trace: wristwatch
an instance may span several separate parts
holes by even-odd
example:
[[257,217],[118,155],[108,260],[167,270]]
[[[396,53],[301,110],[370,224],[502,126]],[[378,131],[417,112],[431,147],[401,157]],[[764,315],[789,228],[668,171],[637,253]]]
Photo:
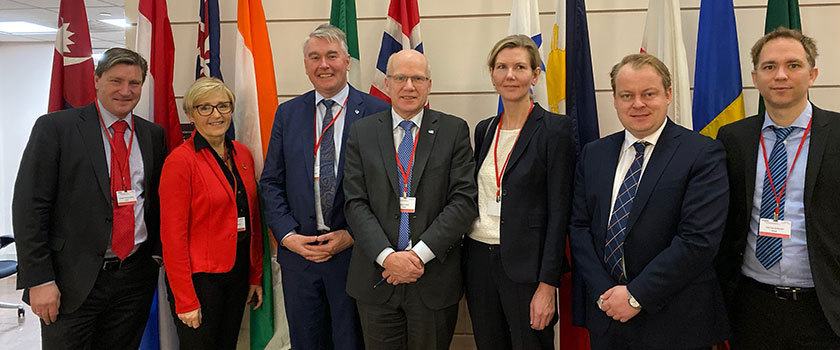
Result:
[[642,306],[640,304],[628,291],[628,302],[630,306],[636,310],[641,310],[642,308]]

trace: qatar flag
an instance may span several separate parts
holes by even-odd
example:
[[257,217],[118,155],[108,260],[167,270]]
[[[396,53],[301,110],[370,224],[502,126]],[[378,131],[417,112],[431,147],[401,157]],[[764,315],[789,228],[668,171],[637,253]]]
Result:
[[94,76],[94,64],[91,56],[92,52],[89,30],[85,8],[83,0],[61,0],[58,18],[58,31],[56,36],[50,93],[48,105],[48,113],[68,108],[80,107],[92,103],[95,97]]

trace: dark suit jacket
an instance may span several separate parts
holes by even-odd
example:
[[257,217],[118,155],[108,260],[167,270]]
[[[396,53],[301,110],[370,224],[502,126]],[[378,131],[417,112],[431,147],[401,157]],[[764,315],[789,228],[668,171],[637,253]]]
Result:
[[629,281],[627,288],[643,307],[641,312],[625,324],[613,320],[597,308],[596,301],[601,294],[617,284],[603,263],[606,231],[611,210],[612,190],[620,149],[625,137],[622,131],[590,143],[582,151],[576,175],[571,231],[572,256],[585,282],[585,299],[574,301],[584,304],[586,325],[594,338],[624,326],[638,337],[635,341],[641,345],[660,348],[692,348],[710,346],[720,342],[728,336],[728,324],[719,287],[712,265],[723,231],[727,207],[728,189],[723,149],[719,143],[666,120],[666,124],[644,171],[629,216],[624,247],[626,270]]
[[[477,215],[476,199],[477,191],[473,175],[474,167],[467,123],[459,118],[426,108],[420,128],[414,163],[412,170],[411,192],[417,198],[416,211],[410,218],[411,239],[413,246],[422,240],[436,256],[425,265],[425,272],[416,283],[422,294],[425,305],[432,309],[440,309],[456,304],[462,296],[460,249],[461,237],[468,231]],[[346,155],[344,189],[346,198],[345,209],[348,222],[355,233],[356,241],[350,264],[347,287],[348,294],[363,303],[380,304],[387,301],[395,287],[385,282],[375,289],[374,285],[381,279],[382,267],[375,262],[377,255],[388,246],[396,250],[400,217],[399,205],[398,174],[393,137],[391,110],[386,110],[354,123],[351,128]]]
[[[314,145],[315,91],[313,90],[277,106],[264,168],[260,180],[261,189],[264,200],[266,221],[278,242],[292,230],[304,235],[317,235],[317,228],[314,197],[314,160],[313,149]],[[344,154],[351,125],[363,117],[386,109],[390,106],[381,100],[359,91],[350,86],[346,108],[342,145],[339,155]],[[348,228],[343,210],[344,194],[342,187],[343,171],[346,156],[340,156],[336,180],[339,185],[337,189],[332,217],[324,219],[327,225],[335,230]],[[285,268],[302,270],[313,263],[279,244],[277,261]],[[347,249],[331,259],[347,264],[352,249]]]
[[[571,119],[551,113],[535,105],[524,125],[513,149],[502,179],[502,201],[500,234],[502,267],[511,280],[522,283],[542,282],[558,287],[563,273],[569,270],[565,252],[565,244],[570,213],[575,162],[575,147]],[[476,177],[484,161],[493,162],[493,142],[499,121],[497,116],[480,121],[475,130],[475,145]],[[501,168],[504,159],[500,158],[498,162]]]
[[[840,299],[837,294],[840,289],[840,232],[837,228],[838,208],[837,202],[840,197],[840,113],[822,110],[813,105],[810,145],[807,161],[805,179],[791,179],[805,182],[804,207],[805,211],[807,247],[812,275],[820,304],[835,333],[840,335]],[[730,210],[720,251],[715,263],[729,310],[734,310],[735,292],[738,285],[747,236],[750,232],[749,224],[755,187],[756,168],[761,126],[764,122],[764,116],[754,116],[727,125],[720,129],[718,137],[726,149],[730,188]]]
[[[15,185],[13,203],[13,223],[19,266],[17,288],[27,288],[23,299],[28,302],[28,288],[55,280],[61,293],[60,313],[70,313],[78,308],[91,290],[100,270],[111,237],[113,212],[110,189],[110,172],[107,165],[100,121],[94,103],[83,107],[56,112],[42,116],[36,121],[22,158]],[[136,136],[142,155],[144,166],[144,211],[148,238],[146,244],[151,246],[153,255],[160,255],[158,182],[166,151],[166,146],[163,128],[139,117],[134,117]]]

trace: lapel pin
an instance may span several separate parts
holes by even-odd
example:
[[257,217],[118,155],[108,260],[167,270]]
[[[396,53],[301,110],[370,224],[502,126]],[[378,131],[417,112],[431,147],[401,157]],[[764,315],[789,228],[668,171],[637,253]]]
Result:
[[359,114],[361,112],[357,109],[353,112],[355,112],[355,114]]
[[430,134],[434,134],[434,130],[430,130],[432,129],[428,130],[429,135]]
[[247,170],[247,167],[244,163],[242,166],[243,170]]

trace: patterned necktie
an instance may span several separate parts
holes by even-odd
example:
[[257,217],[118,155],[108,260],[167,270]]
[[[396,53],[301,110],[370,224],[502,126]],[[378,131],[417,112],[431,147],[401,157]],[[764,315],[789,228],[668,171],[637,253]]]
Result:
[[[786,152],[784,141],[790,134],[795,127],[778,128],[771,126],[776,135],[776,140],[768,160],[769,173],[770,177],[765,172],[762,194],[762,198],[760,212],[760,218],[764,218],[773,219],[776,207],[776,201],[773,189],[774,185],[776,191],[780,191],[779,198],[779,209],[778,219],[783,221],[784,215],[785,194],[786,190],[781,187],[786,183],[788,165]],[[768,270],[778,263],[782,257],[782,238],[761,236],[757,236],[755,255],[758,261]],[[771,186],[771,178],[772,176],[773,186]]]
[[627,283],[626,272],[624,266],[624,261],[623,246],[626,234],[626,226],[633,202],[638,186],[644,159],[644,153],[647,143],[642,141],[633,144],[635,151],[635,156],[628,170],[620,187],[615,201],[614,208],[610,217],[610,225],[607,231],[604,255],[604,262],[610,271],[610,275],[619,283],[623,284]]
[[[412,176],[410,167],[411,155],[414,144],[413,136],[411,131],[415,124],[409,120],[403,120],[399,125],[405,131],[404,136],[398,148],[398,156],[404,170],[409,172],[408,177],[408,182],[404,184],[404,178],[400,169],[399,183],[400,193],[407,188],[406,192],[406,196],[411,196],[411,180]],[[409,223],[409,213],[401,213],[398,239],[397,250],[404,250],[408,247],[409,243],[410,228]]]
[[129,162],[129,157],[124,138],[125,133],[128,126],[127,121],[121,120],[114,123],[111,127],[114,131],[113,140],[113,146],[111,150],[111,167],[110,172],[113,208],[113,222],[111,242],[111,248],[118,258],[122,260],[126,258],[132,250],[134,245],[135,218],[133,205],[118,205],[116,191],[123,191],[131,189],[131,174]]
[[335,159],[336,159],[333,129],[330,125],[333,119],[332,108],[335,104],[335,101],[328,99],[324,99],[320,102],[326,107],[323,120],[323,135],[319,146],[320,160],[319,188],[320,192],[321,211],[325,226],[329,226],[332,216],[333,206],[337,188],[335,173]]

